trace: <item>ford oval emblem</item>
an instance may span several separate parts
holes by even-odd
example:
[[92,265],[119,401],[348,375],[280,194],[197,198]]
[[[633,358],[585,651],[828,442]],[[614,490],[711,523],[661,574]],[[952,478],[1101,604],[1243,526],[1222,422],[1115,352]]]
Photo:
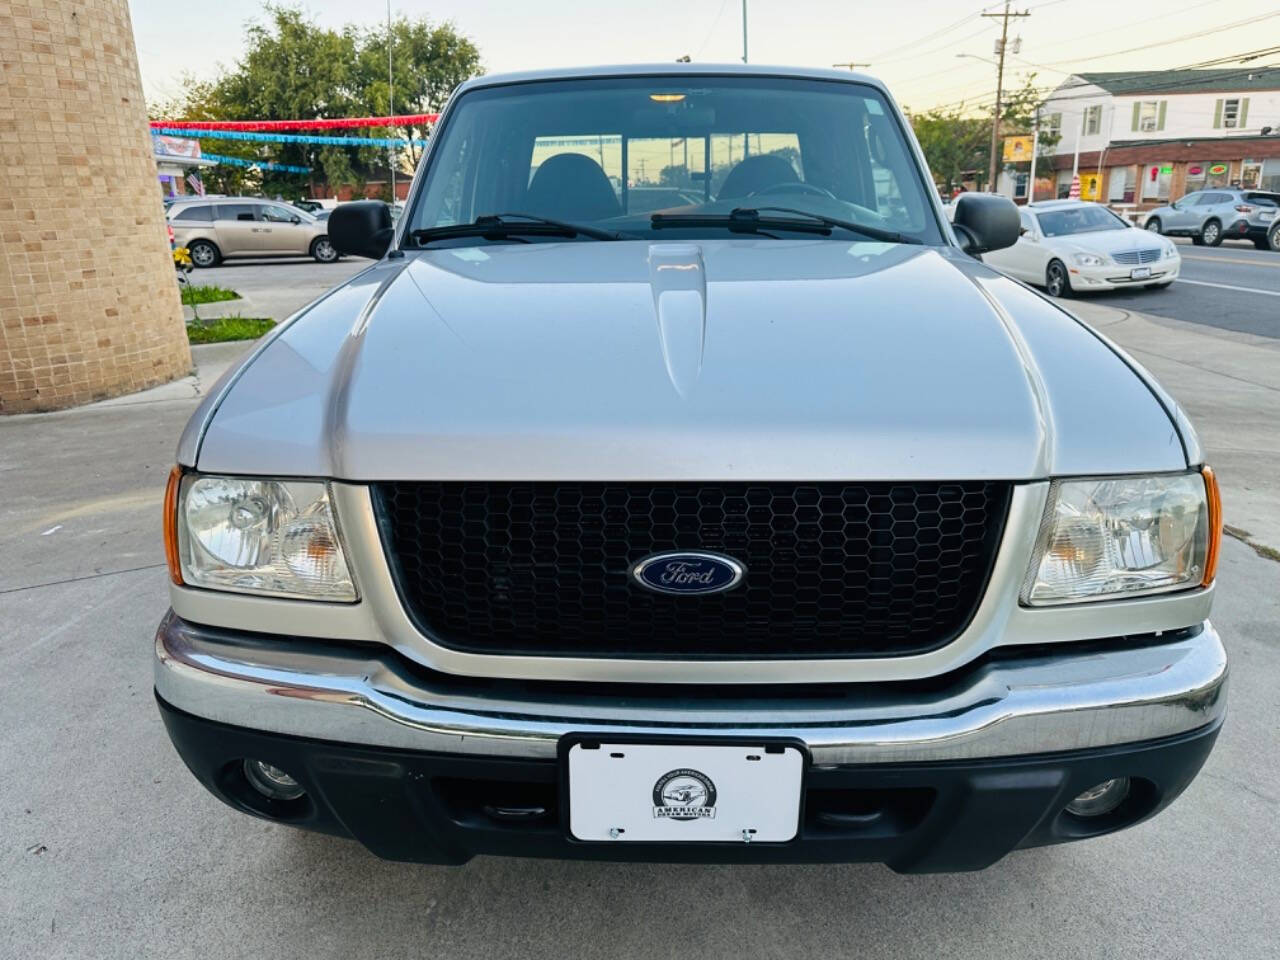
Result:
[[656,592],[685,595],[697,595],[723,592],[737,586],[746,572],[742,563],[724,555],[702,552],[669,552],[647,556],[632,567],[632,576],[639,585]]

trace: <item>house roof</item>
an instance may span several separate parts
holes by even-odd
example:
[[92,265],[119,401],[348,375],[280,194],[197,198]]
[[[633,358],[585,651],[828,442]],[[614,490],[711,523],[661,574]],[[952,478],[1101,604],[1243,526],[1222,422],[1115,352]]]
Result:
[[1244,92],[1262,90],[1280,90],[1280,66],[1260,66],[1255,68],[1242,67],[1219,69],[1106,72],[1094,72],[1075,74],[1080,80],[1099,87],[1114,95],[1128,95],[1148,93],[1172,94],[1210,92]]

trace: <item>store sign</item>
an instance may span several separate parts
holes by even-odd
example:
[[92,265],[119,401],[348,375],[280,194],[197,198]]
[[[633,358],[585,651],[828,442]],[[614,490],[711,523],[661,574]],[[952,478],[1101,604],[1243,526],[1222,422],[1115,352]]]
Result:
[[1197,177],[1203,175],[1203,167],[1199,165],[1193,165],[1188,168],[1188,176]]
[[1228,169],[1227,164],[1221,163],[1217,163],[1209,166],[1209,174],[1216,176],[1225,174]]
[[1012,136],[1005,138],[1003,145],[1003,161],[1008,162],[1021,162],[1030,160],[1033,146],[1033,138],[1029,136]]
[[1171,175],[1173,171],[1173,166],[1162,166],[1159,171],[1161,175]]
[[154,153],[158,156],[167,156],[189,158],[199,158],[201,154],[199,140],[152,134]]

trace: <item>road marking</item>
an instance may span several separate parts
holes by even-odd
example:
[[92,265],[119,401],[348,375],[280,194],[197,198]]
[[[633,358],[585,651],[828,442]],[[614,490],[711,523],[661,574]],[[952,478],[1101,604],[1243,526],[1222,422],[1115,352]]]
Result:
[[1226,284],[1203,281],[1185,279],[1180,277],[1176,282],[1231,290],[1235,291],[1252,293],[1276,297],[1280,297],[1280,291],[1266,290]]
[[1271,267],[1280,267],[1280,258],[1273,262],[1264,260],[1260,258],[1248,257],[1241,258],[1221,256],[1207,256],[1182,254],[1180,259],[1216,263],[1225,263],[1246,266]]

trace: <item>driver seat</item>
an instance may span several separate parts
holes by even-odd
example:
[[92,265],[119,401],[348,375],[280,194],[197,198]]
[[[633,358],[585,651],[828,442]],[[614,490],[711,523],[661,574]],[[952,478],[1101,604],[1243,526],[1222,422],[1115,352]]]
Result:
[[726,178],[717,197],[719,199],[746,197],[768,187],[788,183],[800,183],[799,178],[791,164],[781,157],[769,154],[758,154],[744,159],[733,168]]

